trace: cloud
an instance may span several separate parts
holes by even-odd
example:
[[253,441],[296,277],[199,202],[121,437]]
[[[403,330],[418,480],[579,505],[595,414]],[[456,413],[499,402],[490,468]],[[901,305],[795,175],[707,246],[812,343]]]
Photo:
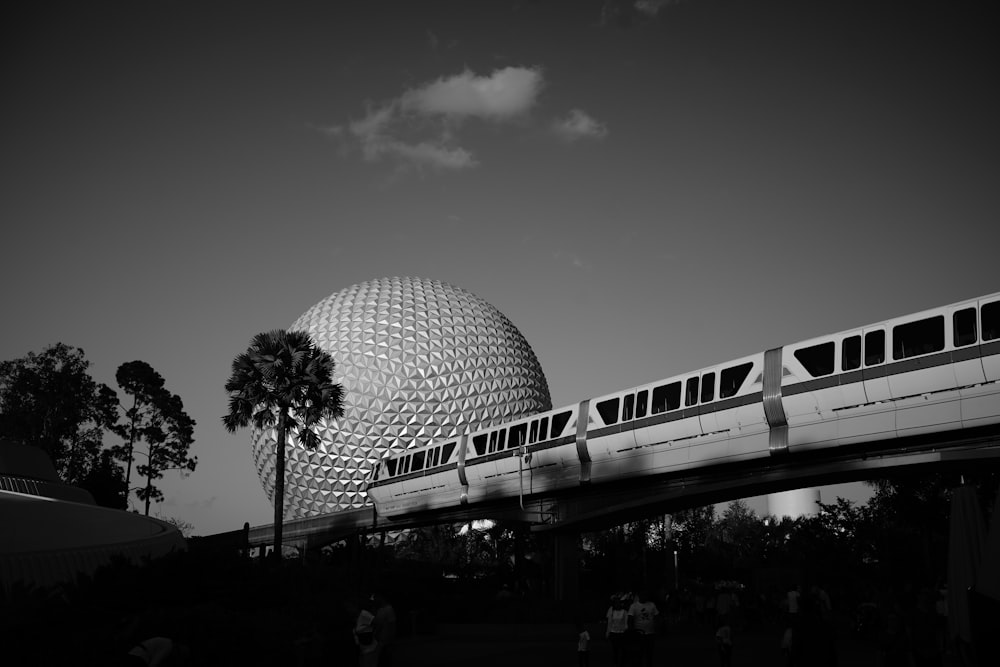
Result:
[[680,4],[680,0],[635,0],[633,7],[640,13],[650,17],[654,17],[665,7],[672,4]]
[[556,134],[563,139],[570,142],[585,138],[602,139],[608,134],[607,126],[580,109],[572,109],[566,118],[554,120],[552,127]]
[[349,133],[358,141],[364,158],[369,161],[378,161],[385,157],[394,158],[405,164],[438,169],[462,169],[476,166],[477,162],[469,151],[458,146],[450,146],[450,133],[446,128],[438,131],[432,139],[407,142],[397,137],[394,133],[402,130],[398,126],[401,122],[396,104],[370,111],[366,117],[349,125]]
[[441,78],[410,90],[381,106],[369,109],[366,116],[345,126],[333,126],[323,130],[331,138],[357,145],[366,161],[392,159],[402,165],[447,170],[458,170],[474,167],[479,164],[472,152],[457,144],[456,133],[465,118],[476,118],[492,122],[505,122],[526,114],[534,105],[543,86],[541,70],[537,68],[507,67],[485,76],[478,76],[468,70],[457,75]]
[[477,162],[470,152],[460,147],[450,147],[431,142],[422,142],[415,144],[408,144],[397,141],[389,141],[382,146],[381,150],[417,165],[423,165],[443,169],[462,169],[477,166]]
[[526,113],[534,104],[543,86],[542,72],[537,68],[508,67],[494,71],[490,76],[476,76],[469,69],[458,75],[440,79],[414,90],[407,91],[401,98],[401,105],[404,110],[430,115],[435,114],[458,117],[471,116],[494,120],[503,120]]

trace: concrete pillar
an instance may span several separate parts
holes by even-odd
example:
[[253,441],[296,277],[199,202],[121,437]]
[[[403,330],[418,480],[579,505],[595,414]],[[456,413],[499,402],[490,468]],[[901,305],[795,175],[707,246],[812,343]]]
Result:
[[768,513],[780,519],[785,516],[795,519],[805,516],[815,516],[819,510],[820,492],[818,488],[802,488],[767,495]]
[[566,534],[559,533],[554,536],[553,543],[553,561],[554,597],[557,601],[570,602],[578,601],[580,597],[579,586],[579,549],[580,535],[576,533]]

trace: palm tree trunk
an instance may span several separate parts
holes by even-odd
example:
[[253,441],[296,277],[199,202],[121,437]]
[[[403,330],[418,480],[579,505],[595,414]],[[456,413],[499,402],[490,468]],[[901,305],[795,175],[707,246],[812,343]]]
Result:
[[274,544],[273,548],[274,558],[280,562],[283,531],[283,507],[284,485],[286,452],[287,408],[283,406],[279,409],[277,431],[277,459],[275,475],[275,491],[273,503],[274,507]]

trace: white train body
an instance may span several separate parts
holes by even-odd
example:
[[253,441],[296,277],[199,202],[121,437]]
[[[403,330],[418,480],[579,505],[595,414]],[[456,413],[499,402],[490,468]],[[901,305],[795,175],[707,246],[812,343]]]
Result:
[[580,402],[575,404],[383,458],[366,488],[382,517],[544,493],[588,483],[598,484],[643,475],[656,475],[768,456],[1000,423],[1000,292],[978,298],[769,350],[722,364]]

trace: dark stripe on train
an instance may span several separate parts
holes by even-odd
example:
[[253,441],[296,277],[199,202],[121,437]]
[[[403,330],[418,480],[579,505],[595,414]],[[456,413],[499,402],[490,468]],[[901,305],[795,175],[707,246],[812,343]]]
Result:
[[973,345],[957,349],[952,352],[952,357],[954,362],[965,361],[989,355],[980,352],[979,346]]
[[693,406],[681,409],[677,409],[649,417],[617,424],[588,431],[588,437],[601,437],[605,435],[631,430],[640,429],[665,423],[744,406],[762,402],[762,396],[761,391],[743,396],[729,399],[701,406]]
[[[470,466],[494,461],[518,455],[518,447],[514,447],[483,455],[475,455],[465,460],[466,469]],[[575,443],[575,435],[570,435],[529,445],[525,445],[527,452],[534,452],[564,445]],[[394,480],[398,478],[390,478]]]
[[[513,447],[485,455],[467,458],[465,462],[466,467],[492,462],[518,455],[517,448]],[[574,443],[576,439],[574,434],[525,446],[527,452],[537,452]],[[398,481],[424,476],[430,473],[444,472],[456,466],[455,462],[447,465],[407,474],[403,476],[391,477],[385,480],[379,480],[370,486],[380,486],[387,483],[394,483]]]
[[837,377],[839,381],[838,384],[842,386],[844,385],[857,383],[863,381],[863,373],[860,369],[858,370],[850,371],[841,373]]
[[380,479],[370,484],[371,487],[376,487],[391,483],[395,483],[401,481],[423,477],[432,474],[447,472],[453,469],[457,468],[457,462],[453,462],[444,465],[440,465],[432,468],[426,468],[422,470],[408,473],[404,475],[391,477],[387,479]]
[[995,345],[991,343],[983,346],[972,345],[965,348],[883,364],[845,373],[836,374],[782,386],[782,396],[792,396],[807,392],[816,391],[840,385],[844,385],[863,380],[869,380],[952,364],[957,362],[970,360],[991,355],[980,348],[996,347],[996,353],[1000,353],[1000,344]]

